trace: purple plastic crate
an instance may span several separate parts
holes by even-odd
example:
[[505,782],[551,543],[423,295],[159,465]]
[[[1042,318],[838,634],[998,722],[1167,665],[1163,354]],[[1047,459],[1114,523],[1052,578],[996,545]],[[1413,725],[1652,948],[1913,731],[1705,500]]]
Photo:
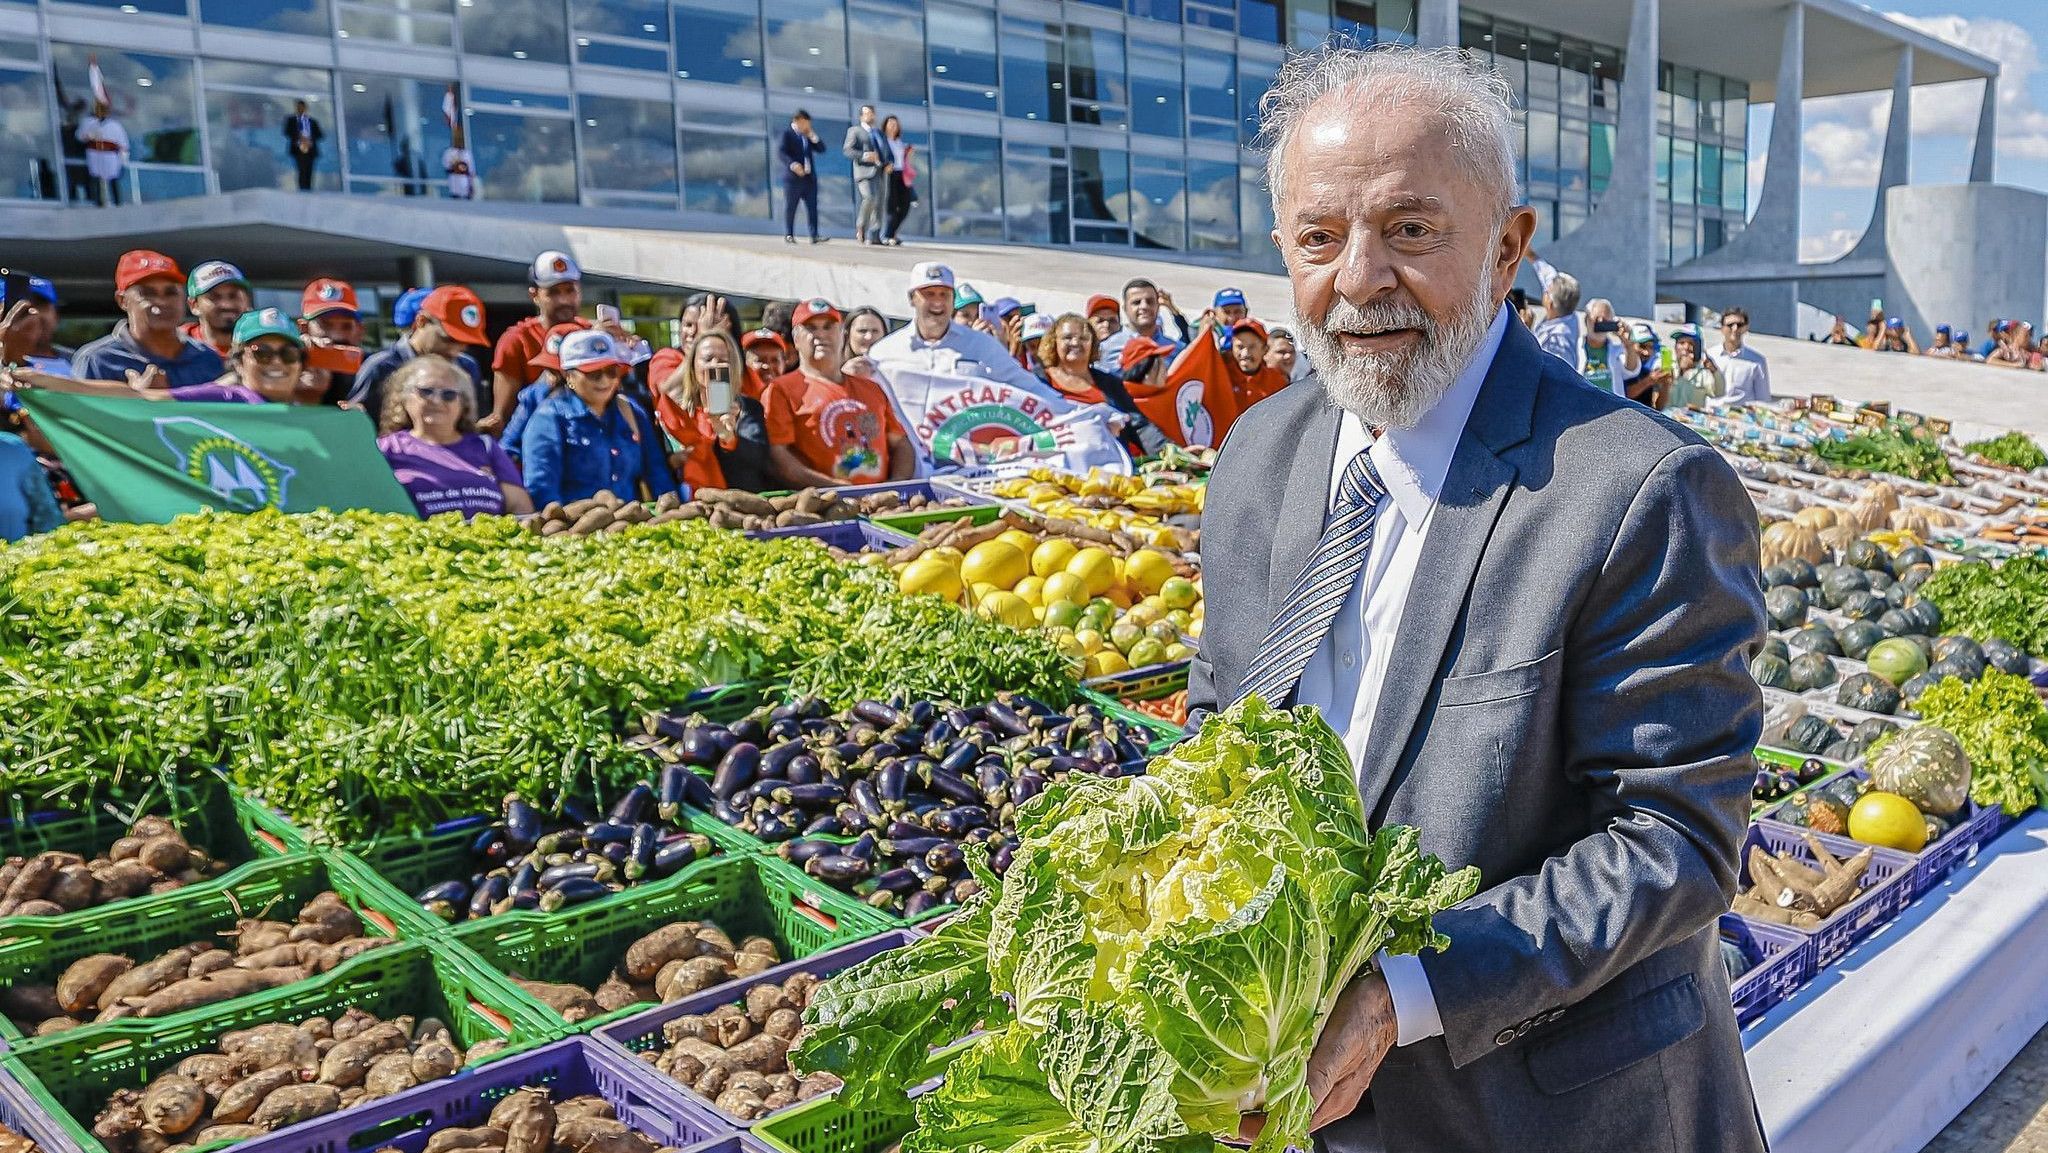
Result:
[[53,1122],[32,1100],[4,1069],[0,1069],[0,1124],[35,1143],[43,1153],[78,1153],[78,1146],[66,1137],[62,1126]]
[[[1872,848],[1872,861],[1865,875],[1865,891],[1811,932],[1792,930],[1813,938],[1815,973],[1839,959],[1849,948],[1903,910],[1914,899],[1913,872],[1916,862],[1910,855],[1820,834],[1813,834],[1830,853],[1841,859],[1852,857],[1865,848]],[[1772,822],[1751,825],[1744,842],[1740,884],[1746,889],[1750,883],[1747,862],[1750,846],[1759,844],[1774,854],[1790,853],[1816,868],[1818,863],[1802,839],[1800,830]]]
[[895,930],[771,968],[740,981],[729,982],[712,989],[600,1027],[591,1036],[596,1042],[617,1047],[622,1059],[632,1062],[672,1091],[686,1096],[696,1108],[720,1119],[724,1125],[737,1129],[753,1124],[726,1116],[695,1092],[670,1080],[635,1055],[658,1048],[662,1043],[662,1028],[670,1021],[681,1016],[707,1013],[722,1005],[743,1003],[748,990],[760,984],[779,984],[801,971],[827,977],[889,951],[909,944],[923,935],[909,930]]
[[911,537],[861,520],[845,520],[805,526],[752,532],[747,535],[759,539],[811,539],[846,552],[877,551],[893,550],[911,542]]
[[1732,981],[1731,998],[1740,1026],[1749,1024],[1810,980],[1815,972],[1813,938],[1789,928],[1752,920],[1729,913],[1720,917],[1720,936],[1740,948],[1752,967]]
[[[1978,848],[1990,842],[2003,827],[2003,810],[1998,806],[1985,807],[1968,800],[1952,827],[1940,838],[1917,853],[1905,854],[1914,860],[1912,895],[1917,897],[1931,890],[1945,877],[1974,856]],[[1799,828],[1779,819],[1779,813],[1793,801],[1789,798],[1762,811],[1760,819],[1782,827]],[[1869,780],[1868,772],[1860,768],[1852,768],[1841,776],[1864,781]]]
[[525,1086],[546,1086],[560,1099],[595,1093],[613,1104],[618,1119],[663,1144],[688,1148],[722,1141],[736,1131],[680,1092],[672,1083],[613,1047],[590,1044],[587,1038],[573,1037],[521,1054],[233,1146],[237,1153],[354,1153],[389,1146],[411,1153],[421,1150],[437,1129],[480,1125],[498,1101]]

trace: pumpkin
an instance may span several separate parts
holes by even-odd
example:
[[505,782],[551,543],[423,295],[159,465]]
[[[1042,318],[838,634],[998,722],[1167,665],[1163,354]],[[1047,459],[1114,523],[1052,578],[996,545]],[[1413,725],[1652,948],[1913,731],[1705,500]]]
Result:
[[1896,712],[1901,702],[1899,690],[1888,681],[1871,673],[1858,673],[1841,682],[1836,693],[1836,703],[1841,706],[1867,712],[1890,715]]
[[1817,531],[1832,527],[1839,523],[1836,511],[1829,506],[1817,505],[1802,510],[1793,517],[1793,522]]
[[1862,537],[1864,530],[1848,524],[1840,524],[1821,531],[1819,535],[1823,548],[1831,554],[1840,555]]
[[1884,528],[1888,524],[1891,510],[1870,502],[1866,497],[1860,497],[1846,507],[1838,517],[1838,525],[1853,529],[1857,536]]
[[1806,623],[1808,608],[1805,596],[1798,589],[1787,586],[1778,586],[1770,589],[1765,595],[1765,606],[1772,629],[1795,628]]
[[1867,768],[1875,788],[1903,796],[1924,812],[1942,818],[1952,817],[1962,810],[1968,797],[1972,769],[1967,755],[1954,735],[1937,726],[1922,724],[1893,737],[1869,759]]
[[2009,674],[2025,676],[2030,672],[2030,663],[2026,653],[2002,638],[1992,637],[1983,642],[1982,649],[1985,658],[1991,666]]
[[[1900,636],[1882,641],[1868,650],[1865,659],[1870,671],[1893,686],[1901,685],[1916,676],[1928,671],[1928,662],[1917,646]],[[1891,712],[1891,709],[1871,709],[1876,712]]]
[[1875,623],[1868,621],[1851,621],[1835,631],[1844,656],[1856,660],[1862,660],[1872,646],[1884,639],[1887,634]]
[[1793,521],[1784,521],[1772,525],[1763,531],[1761,539],[1763,564],[1771,566],[1794,557],[1814,563],[1823,557],[1823,549],[1816,531]]
[[1767,688],[1785,688],[1789,679],[1789,663],[1781,657],[1766,653],[1751,660],[1750,673],[1759,686]]
[[1790,691],[1803,693],[1836,684],[1837,674],[1833,661],[1826,655],[1810,651],[1795,658],[1790,662],[1788,679],[1785,687]]
[[1900,495],[1897,489],[1888,482],[1880,480],[1864,486],[1857,499],[1858,503],[1867,503],[1883,509],[1887,513],[1901,508]]

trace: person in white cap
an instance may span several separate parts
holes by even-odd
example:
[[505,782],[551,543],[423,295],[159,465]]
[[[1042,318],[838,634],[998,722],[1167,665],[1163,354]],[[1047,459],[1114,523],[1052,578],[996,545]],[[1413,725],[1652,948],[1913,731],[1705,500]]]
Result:
[[877,341],[868,351],[868,359],[885,375],[894,368],[986,377],[1037,392],[1044,388],[995,337],[957,321],[955,313],[957,281],[951,269],[942,263],[927,261],[914,266],[908,294],[914,322]]
[[515,410],[519,392],[537,377],[539,370],[532,367],[532,359],[542,351],[549,329],[561,324],[576,323],[581,303],[581,269],[567,253],[552,250],[541,253],[529,267],[529,296],[537,314],[523,319],[499,336],[492,359],[492,411],[477,422],[480,431],[496,435]]
[[620,391],[628,368],[628,354],[608,332],[592,329],[573,332],[563,338],[558,355],[564,380],[540,405],[523,431],[520,463],[535,506],[579,500],[606,490],[625,500],[650,500],[678,489],[666,462],[663,439],[644,409]]

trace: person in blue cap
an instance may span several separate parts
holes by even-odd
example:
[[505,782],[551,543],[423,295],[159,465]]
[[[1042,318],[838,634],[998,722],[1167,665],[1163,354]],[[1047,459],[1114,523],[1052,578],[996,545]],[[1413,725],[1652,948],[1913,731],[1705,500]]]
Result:
[[1249,317],[1248,303],[1242,290],[1234,287],[1226,287],[1219,290],[1213,298],[1211,309],[1219,323],[1215,326],[1216,338],[1220,347],[1227,349],[1231,347],[1232,335],[1238,322]]
[[1957,355],[1958,348],[1952,326],[1945,324],[1936,325],[1932,342],[1921,354],[1930,357],[1952,359]]
[[1918,355],[1920,351],[1914,338],[1901,317],[1887,317],[1873,347],[1878,351]]
[[418,317],[421,306],[432,290],[425,288],[412,288],[404,292],[393,306],[392,322],[399,335],[394,344],[409,331]]
[[1975,359],[1986,360],[2000,347],[2006,328],[2006,321],[2002,318],[1992,318],[1987,325],[1987,339],[1975,352]]
[[8,299],[0,288],[0,363],[25,366],[58,376],[69,376],[75,350],[53,344],[59,317],[59,299],[54,284],[45,278],[31,275],[26,278],[21,300]]

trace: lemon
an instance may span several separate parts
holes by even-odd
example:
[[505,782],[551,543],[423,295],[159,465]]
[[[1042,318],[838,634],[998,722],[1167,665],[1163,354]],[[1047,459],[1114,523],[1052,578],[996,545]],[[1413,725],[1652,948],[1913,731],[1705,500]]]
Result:
[[1132,598],[1127,590],[1119,586],[1111,588],[1104,596],[1117,610],[1128,610],[1132,605]]
[[1113,675],[1128,671],[1131,667],[1129,662],[1119,653],[1109,648],[1095,653],[1086,658],[1085,671],[1089,678]]
[[1135,644],[1144,637],[1143,628],[1127,620],[1119,620],[1111,629],[1108,635],[1111,643],[1121,652],[1129,653]]
[[1012,588],[1029,573],[1029,555],[1008,541],[998,538],[977,544],[966,554],[961,567],[962,579],[970,585],[985,583],[1004,589]]
[[1048,578],[1064,570],[1067,564],[1079,550],[1071,541],[1056,537],[1047,539],[1037,544],[1031,555],[1031,569],[1036,576]]
[[1183,661],[1191,659],[1195,651],[1184,643],[1176,642],[1166,645],[1166,659],[1171,662]]
[[1083,605],[1091,599],[1089,591],[1084,581],[1073,573],[1062,570],[1055,572],[1044,579],[1044,596],[1047,601],[1065,600]]
[[1198,639],[1202,636],[1203,628],[1203,620],[1198,616],[1183,630],[1189,638]]
[[1017,582],[1012,591],[1031,605],[1040,606],[1045,602],[1042,593],[1045,582],[1036,576],[1027,576]]
[[1180,641],[1180,629],[1173,621],[1161,619],[1153,622],[1146,627],[1146,636],[1157,640],[1164,644],[1170,644]]
[[1010,544],[1025,556],[1028,569],[1030,557],[1040,542],[1033,534],[1020,529],[1013,528],[1006,530],[994,539]]
[[1192,622],[1193,618],[1190,613],[1185,610],[1172,610],[1167,613],[1164,619],[1172,623],[1177,630],[1184,634]]
[[950,546],[941,546],[927,551],[918,559],[929,559],[945,563],[957,573],[960,569],[964,560],[964,554],[957,548]]
[[1148,626],[1164,617],[1164,611],[1143,603],[1132,605],[1124,615],[1124,619],[1141,627]]
[[1134,552],[1125,564],[1126,581],[1135,589],[1147,595],[1163,593],[1163,587],[1168,581],[1178,578],[1172,560],[1165,554],[1155,549],[1147,548]]
[[1193,608],[1201,599],[1200,591],[1194,583],[1182,577],[1175,576],[1164,581],[1158,591],[1162,601],[1169,609],[1185,610]]
[[980,615],[997,621],[1016,629],[1027,630],[1036,626],[1037,622],[1030,605],[1013,593],[999,590],[990,593],[978,602],[977,611]]
[[990,594],[997,591],[1002,591],[995,585],[985,582],[978,582],[970,585],[967,599],[970,604],[978,604]]
[[1086,659],[1088,651],[1077,635],[1071,632],[1061,631],[1054,634],[1054,644],[1061,654],[1077,661]]
[[1150,637],[1146,637],[1137,641],[1129,650],[1128,658],[1133,667],[1142,667],[1163,663],[1166,659],[1166,648],[1163,643]]
[[1910,853],[1917,852],[1925,846],[1927,839],[1926,824],[1919,809],[1910,801],[1895,793],[1873,791],[1860,797],[1851,809],[1848,822],[1849,835],[1857,841]]
[[1091,655],[1104,649],[1106,643],[1103,633],[1099,630],[1088,628],[1084,628],[1076,631],[1075,637],[1086,653]]
[[900,591],[907,595],[930,594],[955,603],[960,599],[963,589],[959,572],[944,560],[925,556],[905,565],[898,575]]
[[1047,598],[1045,605],[1045,623],[1049,626],[1071,630],[1079,627],[1083,616],[1082,606],[1069,599],[1057,598]]
[[1107,592],[1116,585],[1116,558],[1102,550],[1091,545],[1074,554],[1067,564],[1067,571],[1080,578],[1082,586],[1087,589],[1090,597],[1098,597]]

